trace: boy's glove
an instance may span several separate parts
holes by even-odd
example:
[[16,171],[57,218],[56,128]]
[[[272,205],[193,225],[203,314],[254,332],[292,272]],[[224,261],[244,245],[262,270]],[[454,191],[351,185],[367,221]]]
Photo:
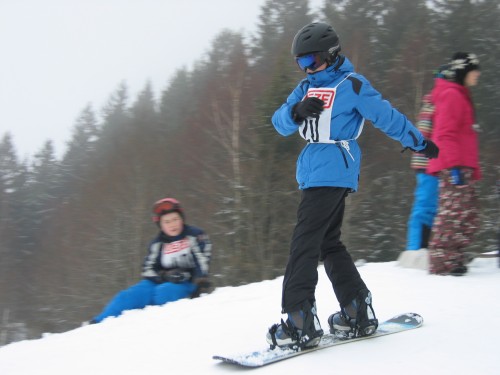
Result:
[[309,97],[296,104],[292,107],[292,117],[293,121],[299,124],[303,122],[306,118],[318,115],[323,111],[324,102],[320,99],[316,97]]
[[179,269],[176,269],[172,270],[160,270],[158,273],[160,281],[161,279],[160,283],[163,282],[168,282],[177,284],[180,283],[187,281],[191,278],[191,276],[189,272],[180,270]]
[[196,277],[198,278],[194,278],[192,282],[196,285],[196,290],[192,293],[191,298],[195,298],[200,296],[201,294],[206,293],[210,293],[212,290],[212,285],[208,277]]
[[425,145],[424,149],[420,150],[419,152],[429,159],[437,158],[439,154],[439,149],[437,145],[432,141],[428,139],[425,140]]
[[429,139],[425,139],[423,143],[424,144],[424,148],[418,151],[410,147],[406,147],[400,152],[402,153],[407,149],[409,149],[416,153],[423,154],[426,158],[430,159],[437,158],[439,154],[439,149],[437,145],[432,141]]

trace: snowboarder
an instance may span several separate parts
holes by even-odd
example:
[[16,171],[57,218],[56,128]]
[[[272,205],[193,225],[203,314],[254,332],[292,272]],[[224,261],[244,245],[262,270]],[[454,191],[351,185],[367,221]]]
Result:
[[144,260],[142,276],[143,280],[127,289],[120,292],[111,300],[101,313],[92,319],[89,323],[98,323],[110,316],[119,316],[123,311],[143,308],[148,305],[160,305],[195,295],[207,290],[210,286],[208,275],[211,252],[211,243],[207,235],[199,228],[185,224],[185,214],[178,200],[171,198],[165,198],[154,203],[153,210],[153,221],[160,227],[160,232],[150,243],[148,253]]
[[360,166],[361,152],[356,140],[361,132],[365,118],[392,138],[401,142],[403,146],[422,153],[430,158],[437,157],[439,150],[433,142],[425,139],[406,117],[399,112],[374,89],[366,78],[354,72],[352,63],[340,53],[339,37],[331,25],[324,23],[312,23],[299,30],[294,38],[291,51],[300,69],[308,76],[302,80],[272,117],[273,125],[281,135],[288,136],[296,132],[308,142],[298,158],[296,176],[302,196],[297,215],[298,219],[292,237],[290,254],[284,277],[282,297],[282,312],[287,314],[287,320],[273,326],[269,329],[266,339],[272,346],[312,347],[317,346],[323,333],[316,310],[315,289],[318,279],[317,269],[318,261],[322,260],[340,306],[340,311],[331,315],[328,320],[330,331],[339,337],[354,337],[374,334],[378,325],[372,304],[371,294],[356,268],[350,255],[340,239],[340,232],[347,193],[357,191]]

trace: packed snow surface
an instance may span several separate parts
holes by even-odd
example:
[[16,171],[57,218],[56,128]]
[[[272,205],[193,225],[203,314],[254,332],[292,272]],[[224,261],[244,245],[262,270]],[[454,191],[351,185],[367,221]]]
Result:
[[[205,375],[240,372],[244,369],[213,360],[211,356],[245,352],[266,348],[265,335],[269,326],[280,321],[281,278],[243,286],[218,288],[211,294],[192,300],[182,300],[162,306],[157,306],[127,312],[120,317],[107,319],[103,323],[79,328],[60,334],[46,334],[42,339],[17,342],[0,348],[0,375],[59,375],[193,374]],[[313,352],[251,371],[260,374],[285,375],[302,374],[454,374],[500,374],[499,350],[500,326],[500,271],[497,258],[474,259],[469,268],[469,275],[462,277],[440,276],[430,275],[421,270],[401,268],[394,262],[365,264],[358,269],[373,294],[373,302],[379,320],[384,320],[403,312],[416,312],[423,316],[425,322],[421,328],[398,334],[348,344]],[[339,308],[321,265],[319,271],[320,278],[316,294],[319,315],[324,330],[328,329],[326,319]]]

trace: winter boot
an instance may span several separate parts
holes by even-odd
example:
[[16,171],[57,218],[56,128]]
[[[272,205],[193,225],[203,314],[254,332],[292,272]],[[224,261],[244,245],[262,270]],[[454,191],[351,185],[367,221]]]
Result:
[[458,265],[449,272],[449,275],[456,276],[463,276],[467,273],[468,269],[467,266],[459,265]]
[[285,323],[282,319],[280,324],[276,324],[271,327],[266,335],[266,339],[273,350],[276,347],[287,347],[297,350],[314,347],[318,345],[323,334],[317,314],[315,304],[312,305],[307,301],[302,309],[296,312],[288,313],[288,318]]
[[351,303],[346,306],[341,308],[341,311],[335,313],[330,316],[328,320],[331,333],[340,338],[352,338],[372,335],[376,331],[378,324],[372,305],[371,293],[367,289],[363,289],[358,292],[356,297]]

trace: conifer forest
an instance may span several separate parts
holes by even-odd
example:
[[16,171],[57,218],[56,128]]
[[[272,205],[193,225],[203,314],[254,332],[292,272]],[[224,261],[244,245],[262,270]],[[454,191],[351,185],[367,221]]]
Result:
[[[28,160],[20,160],[10,133],[0,135],[0,345],[21,339],[39,337],[44,332],[60,332],[72,329],[96,315],[115,293],[137,282],[148,243],[159,230],[151,219],[151,204],[162,197],[174,197],[182,201],[188,223],[204,228],[213,243],[212,280],[215,286],[238,285],[282,276],[286,263],[300,195],[295,178],[295,161],[305,142],[299,136],[281,137],[271,125],[271,118],[303,76],[290,53],[292,38],[301,27],[317,19],[332,24],[339,35],[343,53],[383,96],[414,123],[423,97],[433,86],[433,72],[457,51],[475,52],[479,57],[482,75],[472,93],[480,128],[480,155],[483,177],[478,186],[481,204],[481,228],[470,251],[489,251],[497,249],[500,201],[494,186],[499,178],[500,119],[500,6],[498,0],[364,0],[325,1],[319,12],[312,14],[308,0],[267,0],[261,8],[255,33],[249,39],[232,30],[222,30],[192,68],[175,71],[156,100],[149,82],[135,98],[129,95],[126,83],[118,83],[106,103],[84,106],[74,125],[65,155],[57,159],[52,142],[48,141]],[[401,145],[367,123],[359,140],[363,155],[359,191],[348,196],[342,237],[353,258],[374,262],[394,261],[405,247],[406,229],[416,178],[409,165],[411,151],[401,152]]]

